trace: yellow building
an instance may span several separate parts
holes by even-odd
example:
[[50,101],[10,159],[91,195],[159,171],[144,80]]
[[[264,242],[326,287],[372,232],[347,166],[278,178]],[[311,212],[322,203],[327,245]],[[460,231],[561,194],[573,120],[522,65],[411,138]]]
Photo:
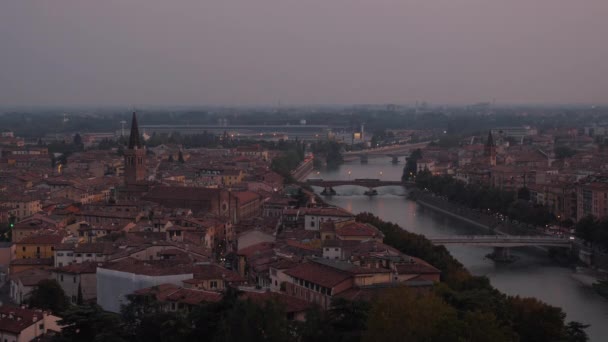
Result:
[[64,237],[56,234],[50,235],[32,235],[28,236],[16,243],[15,254],[16,252],[16,259],[28,259],[33,258],[37,259],[44,258],[52,258],[54,255],[54,251],[56,246],[62,243]]
[[222,184],[225,186],[231,186],[242,182],[244,175],[244,173],[240,170],[224,170],[221,175],[222,177]]

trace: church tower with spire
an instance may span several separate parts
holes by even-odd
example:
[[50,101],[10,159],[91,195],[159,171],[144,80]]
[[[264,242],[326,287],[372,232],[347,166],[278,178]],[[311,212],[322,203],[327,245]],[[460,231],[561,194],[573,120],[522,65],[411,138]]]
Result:
[[145,181],[146,174],[145,161],[145,150],[140,141],[140,137],[136,114],[137,113],[133,112],[131,128],[128,147],[124,152],[124,182],[126,186],[135,185],[141,182]]
[[484,157],[486,157],[488,161],[490,166],[496,166],[496,148],[493,137],[491,131],[489,131],[488,136],[486,143],[484,147]]

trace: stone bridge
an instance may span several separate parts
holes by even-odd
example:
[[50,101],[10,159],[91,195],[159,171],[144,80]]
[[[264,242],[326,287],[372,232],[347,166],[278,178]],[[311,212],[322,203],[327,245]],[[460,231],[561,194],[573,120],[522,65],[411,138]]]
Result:
[[435,245],[460,245],[481,246],[494,247],[494,252],[486,256],[498,262],[513,262],[516,258],[510,255],[510,248],[514,247],[535,246],[540,246],[572,248],[572,240],[565,238],[546,236],[522,236],[500,235],[470,235],[466,236],[434,237],[427,238]]
[[404,185],[402,181],[385,181],[377,179],[365,179],[343,180],[322,180],[308,179],[304,184],[311,186],[316,186],[326,188],[331,188],[339,186],[348,185],[352,185],[364,187],[369,188],[375,188],[385,186],[402,186]]
[[359,159],[364,163],[370,158],[385,157],[391,157],[394,163],[398,162],[400,157],[408,157],[411,151],[419,148],[423,148],[431,142],[423,142],[421,143],[410,144],[400,145],[394,145],[368,149],[357,151],[352,151],[343,153],[342,155],[345,161],[349,161]]
[[534,246],[571,247],[572,241],[567,238],[544,236],[523,236],[501,235],[466,235],[464,236],[436,237],[431,237],[427,238],[434,244],[439,245],[470,245],[496,247],[513,247]]

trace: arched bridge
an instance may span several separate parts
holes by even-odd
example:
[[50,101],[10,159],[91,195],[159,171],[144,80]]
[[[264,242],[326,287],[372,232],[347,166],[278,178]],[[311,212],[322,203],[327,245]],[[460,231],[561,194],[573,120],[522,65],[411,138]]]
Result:
[[375,188],[385,186],[400,186],[404,185],[402,181],[385,181],[377,179],[365,179],[343,180],[319,180],[309,179],[304,184],[312,186],[316,186],[326,188],[332,188],[337,186],[346,185],[353,185],[370,188]]
[[478,246],[501,247],[506,248],[511,247],[534,246],[571,247],[572,243],[571,239],[558,237],[544,236],[522,236],[500,235],[468,235],[464,236],[436,237],[430,237],[429,240],[436,245],[471,245]]

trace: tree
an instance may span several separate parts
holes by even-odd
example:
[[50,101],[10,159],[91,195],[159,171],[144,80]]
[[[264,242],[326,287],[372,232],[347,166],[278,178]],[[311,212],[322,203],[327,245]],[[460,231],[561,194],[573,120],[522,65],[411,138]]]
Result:
[[407,159],[403,172],[402,180],[406,180],[411,178],[417,174],[417,161],[422,158],[422,152],[420,149],[416,149]]
[[518,190],[517,198],[522,200],[529,201],[530,199],[530,191],[527,187],[523,187]]
[[63,318],[58,322],[62,327],[61,332],[57,335],[55,340],[59,342],[77,342],[81,341],[108,342],[114,341],[121,342],[131,340],[126,338],[126,333],[122,330],[120,316],[103,311],[98,305],[92,304],[93,305],[75,306],[65,311],[62,315]]
[[39,282],[32,291],[28,300],[28,304],[32,307],[51,311],[52,312],[58,314],[66,310],[70,305],[69,301],[60,285],[54,280],[46,279]]
[[84,303],[83,295],[82,290],[81,283],[79,282],[78,286],[77,295],[77,299],[76,304],[79,305],[83,305]]
[[514,330],[518,333],[521,342],[549,342],[566,340],[566,333],[564,324],[565,314],[560,308],[550,306],[534,298],[522,298],[518,296],[509,298],[509,302]]
[[554,151],[556,158],[561,159],[568,158],[574,156],[576,153],[576,151],[567,146],[555,146]]
[[77,146],[79,146],[83,145],[82,139],[79,133],[76,133],[74,136],[73,140],[73,144]]
[[[364,341],[425,341],[442,340],[446,333],[446,327],[453,327],[457,317],[457,312],[442,300],[431,293],[427,294],[417,294],[404,286],[392,289],[388,289],[373,303],[369,314],[368,327],[364,337]],[[462,329],[457,327],[455,331],[448,329],[450,335],[462,333]]]
[[178,154],[178,162],[184,164],[182,163],[186,163],[185,162],[182,151],[180,150]]
[[589,243],[593,244],[595,235],[596,235],[596,230],[598,229],[598,225],[595,219],[592,215],[588,215],[579,220],[575,226],[575,235],[580,238],[588,242]]
[[588,328],[590,325],[583,324],[575,321],[570,321],[566,327],[567,341],[570,342],[587,342],[589,339],[587,334],[584,329]]

